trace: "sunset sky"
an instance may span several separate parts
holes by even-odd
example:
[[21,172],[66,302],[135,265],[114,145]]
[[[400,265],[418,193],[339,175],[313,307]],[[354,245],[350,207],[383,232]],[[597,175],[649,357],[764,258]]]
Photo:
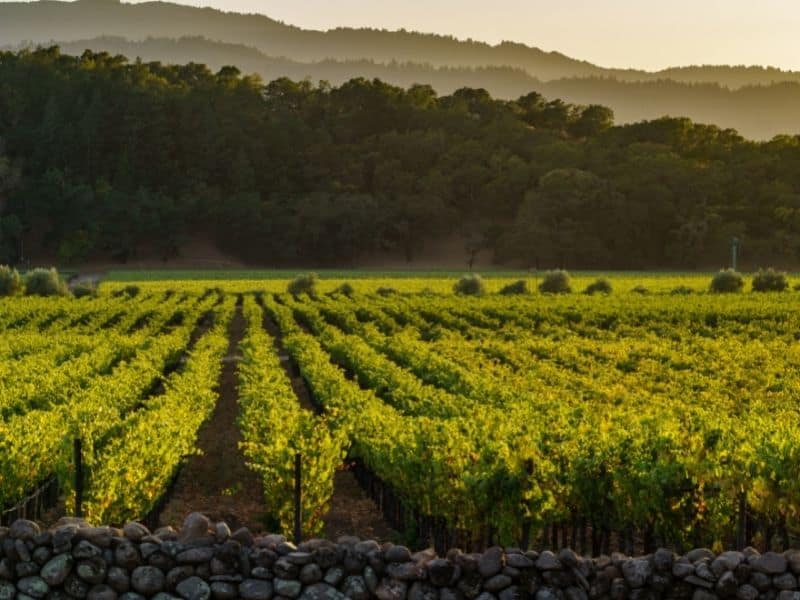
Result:
[[340,26],[365,26],[412,29],[496,42],[506,39],[522,42],[608,66],[656,69],[668,66],[703,63],[771,65],[787,69],[800,69],[800,2],[793,0],[677,0],[662,2],[649,0],[439,0],[273,0],[179,0],[185,4],[205,5],[233,11],[259,12],[301,27],[323,29]]

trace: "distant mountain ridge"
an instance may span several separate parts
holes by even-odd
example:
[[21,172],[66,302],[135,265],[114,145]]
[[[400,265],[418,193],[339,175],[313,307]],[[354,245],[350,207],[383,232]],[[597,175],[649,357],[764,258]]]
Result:
[[32,3],[0,2],[0,47],[58,43],[66,53],[80,54],[85,48],[170,63],[202,62],[214,68],[231,64],[269,80],[285,75],[295,79],[327,80],[335,85],[354,77],[379,78],[400,86],[427,82],[443,95],[462,87],[483,87],[497,97],[511,99],[535,90],[547,96],[581,104],[598,103],[612,107],[621,123],[669,115],[682,116],[736,130],[753,139],[768,139],[778,134],[800,134],[800,73],[772,68],[735,66],[698,66],[678,67],[656,72],[605,68],[558,53],[510,42],[495,45],[447,36],[401,31],[338,28],[327,32],[304,30],[261,15],[247,15],[161,2],[127,4],[111,0],[80,0],[73,2],[46,0]]

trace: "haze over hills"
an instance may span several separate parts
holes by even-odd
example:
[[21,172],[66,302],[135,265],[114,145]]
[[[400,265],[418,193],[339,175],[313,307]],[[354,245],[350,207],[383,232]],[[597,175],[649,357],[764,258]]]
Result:
[[750,139],[767,139],[781,133],[800,134],[800,73],[772,68],[735,66],[700,66],[678,67],[656,72],[605,68],[558,53],[510,42],[495,45],[441,35],[368,29],[305,30],[259,15],[244,15],[162,2],[125,4],[112,0],[83,0],[66,2],[46,1],[28,3],[0,2],[0,47],[57,43],[68,53],[79,54],[86,48],[171,63],[202,62],[214,68],[232,64],[247,72],[259,73],[266,81],[285,75],[296,79],[327,80],[336,85],[354,77],[380,78],[395,85],[408,86],[414,83],[429,83],[442,95],[463,87],[483,87],[498,98],[514,99],[532,90],[573,103],[600,103],[612,108],[621,124],[673,114],[736,129]]

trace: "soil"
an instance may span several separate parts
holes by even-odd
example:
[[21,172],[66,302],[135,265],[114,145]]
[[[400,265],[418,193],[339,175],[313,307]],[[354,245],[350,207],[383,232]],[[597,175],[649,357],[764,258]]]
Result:
[[201,453],[190,457],[178,475],[169,500],[160,516],[160,524],[179,527],[190,512],[201,512],[216,521],[223,520],[234,530],[240,527],[247,527],[254,532],[262,532],[266,506],[260,476],[248,468],[238,445],[242,438],[236,421],[239,410],[237,388],[238,345],[244,334],[245,322],[238,308],[229,329],[230,342],[221,377],[218,403],[212,416],[201,428],[198,435],[197,445]]

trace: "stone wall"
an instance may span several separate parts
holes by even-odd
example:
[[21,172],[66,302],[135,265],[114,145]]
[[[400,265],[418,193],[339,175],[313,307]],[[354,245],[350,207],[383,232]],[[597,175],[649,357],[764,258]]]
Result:
[[342,600],[347,597],[357,600],[497,600],[679,599],[800,600],[797,577],[800,572],[800,552],[758,554],[754,549],[717,555],[702,548],[679,557],[664,549],[646,557],[628,558],[621,555],[583,559],[570,550],[537,552],[495,547],[482,554],[465,554],[453,549],[442,559],[430,551],[412,553],[405,547],[343,537],[336,542],[312,539],[297,546],[276,535],[255,537],[244,528],[232,533],[225,523],[213,523],[198,513],[188,516],[180,533],[166,527],[152,534],[140,524],[130,522],[122,529],[89,526],[80,520],[64,519],[52,529],[44,532],[33,522],[21,520],[0,531],[0,600],[39,598],[87,598],[91,600],[155,598],[277,600]]

